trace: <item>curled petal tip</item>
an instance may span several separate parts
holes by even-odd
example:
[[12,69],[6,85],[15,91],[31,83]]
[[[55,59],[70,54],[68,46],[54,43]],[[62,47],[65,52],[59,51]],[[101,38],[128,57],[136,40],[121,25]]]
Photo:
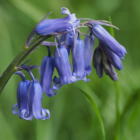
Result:
[[61,14],[66,14],[70,15],[71,14],[68,8],[64,7],[62,7],[61,10]]
[[[44,109],[43,107],[42,111],[42,115],[45,117],[41,120],[45,120],[50,118],[50,111],[48,109]],[[47,116],[46,117],[46,115],[47,115]]]
[[12,107],[12,113],[14,114],[18,114],[18,112],[14,109],[17,107],[17,103],[13,106]]

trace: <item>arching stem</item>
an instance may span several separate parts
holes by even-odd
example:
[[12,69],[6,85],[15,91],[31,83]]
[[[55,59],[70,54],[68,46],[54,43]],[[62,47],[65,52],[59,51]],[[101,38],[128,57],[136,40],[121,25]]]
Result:
[[39,37],[32,42],[29,46],[29,47],[24,46],[23,49],[15,58],[10,64],[7,68],[3,73],[0,78],[0,95],[3,90],[8,81],[14,72],[18,70],[16,67],[20,65],[20,64],[33,50],[37,47],[38,47],[39,44],[43,41],[49,38],[50,37],[52,36],[50,35],[46,35],[48,36],[43,36]]

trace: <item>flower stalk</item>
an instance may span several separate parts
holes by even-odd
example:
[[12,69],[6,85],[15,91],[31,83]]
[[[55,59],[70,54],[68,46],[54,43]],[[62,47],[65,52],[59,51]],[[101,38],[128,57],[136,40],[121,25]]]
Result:
[[51,35],[47,35],[47,36],[40,37],[38,38],[29,45],[29,47],[24,46],[23,49],[15,58],[10,64],[1,76],[0,79],[0,94],[1,94],[6,84],[14,72],[18,70],[16,67],[29,55],[32,51],[36,49],[41,42],[49,38],[50,36],[51,38]]

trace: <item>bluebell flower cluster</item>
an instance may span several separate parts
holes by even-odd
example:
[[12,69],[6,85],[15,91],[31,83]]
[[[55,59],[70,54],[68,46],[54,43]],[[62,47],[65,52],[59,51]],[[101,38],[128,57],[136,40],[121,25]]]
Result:
[[[99,78],[103,77],[103,72],[111,78],[112,80],[117,81],[118,79],[115,69],[120,70],[122,69],[122,64],[121,59],[125,59],[124,58],[125,53],[127,53],[125,48],[106,31],[101,25],[110,26],[116,27],[109,22],[101,20],[81,19],[76,18],[75,14],[71,14],[67,8],[64,7],[60,9],[62,14],[67,14],[66,18],[56,19],[45,19],[45,18],[38,23],[29,37],[26,44],[30,44],[33,39],[34,34],[37,34],[40,38],[49,35],[54,37],[54,42],[51,42],[43,40],[41,45],[45,46],[48,50],[48,54],[43,59],[40,68],[40,82],[36,79],[34,77],[31,71],[35,66],[26,66],[25,63],[18,67],[18,70],[27,70],[32,77],[31,81],[25,79],[23,75],[19,72],[15,72],[20,75],[22,79],[18,86],[17,93],[17,102],[12,108],[13,114],[17,114],[21,119],[30,120],[34,118],[44,120],[50,118],[50,113],[48,109],[43,109],[41,104],[42,96],[43,91],[49,98],[56,95],[61,87],[66,84],[74,83],[80,80],[87,82],[91,80],[86,78],[88,77],[92,71],[92,62]],[[81,33],[80,28],[87,27],[88,31],[87,34]],[[98,40],[99,44],[94,51],[95,38],[99,39]],[[52,45],[56,47],[54,54],[52,54],[51,49]],[[56,69],[59,77],[54,76],[54,69]],[[84,42],[80,37],[80,33],[85,37]],[[68,59],[70,54],[72,56],[72,60]],[[84,20],[88,20],[82,23],[80,23]],[[70,63],[72,61],[72,66]],[[14,109],[17,108],[17,111]]]

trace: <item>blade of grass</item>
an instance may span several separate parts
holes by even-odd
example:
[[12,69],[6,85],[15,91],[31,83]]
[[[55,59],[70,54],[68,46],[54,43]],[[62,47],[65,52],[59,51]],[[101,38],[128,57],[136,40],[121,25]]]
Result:
[[97,116],[100,126],[103,137],[103,140],[105,140],[105,131],[102,119],[99,111],[97,106],[96,105],[94,101],[90,96],[90,95],[85,92],[85,91],[80,88],[79,87],[80,92],[81,90],[87,98],[89,100],[93,107]]
[[[116,96],[116,120],[117,124],[116,122],[116,127],[115,140],[120,140],[120,114],[119,101],[119,87],[118,82],[119,81],[115,82]],[[115,39],[114,30],[112,26],[110,26],[110,27],[110,33]],[[109,20],[112,24],[111,18],[109,16]]]

